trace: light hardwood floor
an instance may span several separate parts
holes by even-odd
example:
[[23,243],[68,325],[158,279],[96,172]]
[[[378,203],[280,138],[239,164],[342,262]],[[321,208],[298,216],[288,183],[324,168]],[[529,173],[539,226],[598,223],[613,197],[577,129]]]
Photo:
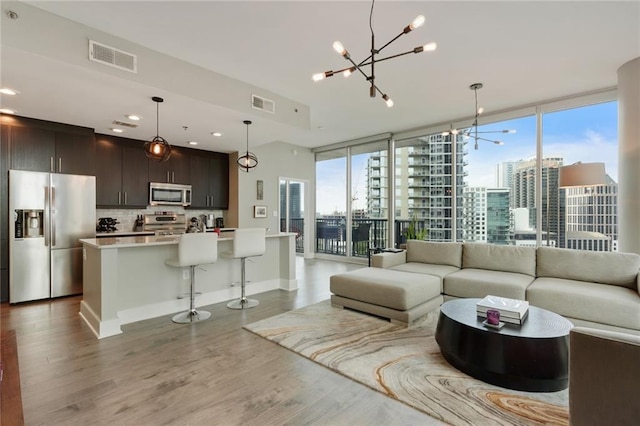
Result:
[[3,330],[16,329],[25,423],[29,425],[137,425],[182,424],[217,425],[254,424],[261,425],[300,424],[365,425],[437,424],[435,420],[418,411],[342,376],[242,329],[243,325],[330,298],[329,275],[362,267],[358,265],[322,260],[307,260],[297,258],[298,291],[290,292],[277,290],[253,296],[261,302],[258,307],[245,311],[230,310],[222,303],[204,307],[212,313],[211,320],[191,325],[179,325],[171,322],[171,315],[122,326],[123,334],[98,341],[78,316],[80,296],[13,306],[2,304],[0,317]]

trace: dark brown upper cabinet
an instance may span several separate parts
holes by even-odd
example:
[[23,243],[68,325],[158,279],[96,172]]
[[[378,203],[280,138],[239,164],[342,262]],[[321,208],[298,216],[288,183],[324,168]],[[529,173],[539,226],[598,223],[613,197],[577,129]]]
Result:
[[148,203],[148,184],[149,180],[148,161],[143,149],[143,141],[106,135],[96,134],[96,155],[100,160],[96,165],[96,203],[98,207],[108,207],[145,208]]
[[95,154],[94,133],[93,129],[20,117],[3,118],[3,123],[9,127],[8,133],[11,169],[72,174],[95,175]]
[[221,153],[192,150],[196,152],[191,155],[191,162],[192,208],[216,209],[220,209],[224,210],[228,209],[229,195],[229,174],[228,155]]

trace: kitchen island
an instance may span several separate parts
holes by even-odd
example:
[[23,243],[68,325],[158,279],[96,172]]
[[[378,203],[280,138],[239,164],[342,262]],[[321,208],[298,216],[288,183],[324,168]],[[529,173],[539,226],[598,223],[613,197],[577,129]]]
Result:
[[[165,259],[177,258],[178,235],[168,236],[143,236],[114,238],[84,239],[80,240],[83,245],[83,298],[81,305],[80,315],[99,339],[123,333],[120,325],[188,310],[190,278],[188,268],[181,269],[165,265]],[[279,289],[290,291],[298,289],[295,271],[295,233],[280,233],[266,236],[266,251],[263,256],[252,258],[246,262],[248,284],[246,290],[248,295]],[[196,268],[196,291],[201,292],[196,298],[196,307],[203,306],[239,298],[240,294],[240,260],[231,258],[233,238],[225,236],[218,239],[218,259],[216,263]]]

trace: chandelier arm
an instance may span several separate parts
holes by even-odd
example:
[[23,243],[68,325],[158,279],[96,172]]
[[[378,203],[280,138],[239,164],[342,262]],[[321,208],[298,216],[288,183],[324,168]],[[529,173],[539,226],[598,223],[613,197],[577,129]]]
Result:
[[[364,72],[358,64],[356,64],[350,57],[346,59],[353,64],[358,71],[369,81],[370,77]],[[351,69],[351,67],[347,68],[350,69]]]
[[[415,50],[421,48],[419,47],[406,52],[399,54],[383,58],[384,59],[375,59],[375,62],[379,62],[397,57],[406,55],[410,53],[421,53]],[[372,63],[371,59],[373,55],[370,55],[367,57],[358,64],[358,66],[366,66]],[[381,48],[376,50],[376,53],[379,53],[386,47],[402,35],[405,33],[401,33],[396,37],[386,44]],[[336,71],[336,73],[338,72],[340,71]]]
[[[411,53],[421,53],[414,50],[416,49],[398,54],[380,59],[375,59],[376,63],[402,56],[407,55]],[[342,69],[333,71],[333,70],[328,71],[324,73],[329,73],[328,77],[335,75],[348,70],[352,69],[354,67],[347,67]],[[367,66],[372,64],[371,60],[370,62],[365,62],[371,58],[371,55],[363,61],[358,64],[353,65],[357,67],[362,67]]]
[[[411,53],[417,53],[413,50],[409,50],[411,51],[408,51],[390,56],[382,58],[383,59],[376,59],[375,62],[380,62],[399,57],[404,56]],[[367,65],[369,64],[365,64],[363,65]]]
[[[508,130],[497,130],[493,131],[474,131],[474,133],[482,134],[483,133],[507,133],[510,131]],[[468,135],[471,133],[467,132],[463,132]]]
[[377,53],[381,52],[384,49],[406,33],[402,32],[396,36],[388,42],[381,47],[382,48],[377,49]]
[[496,143],[501,143],[501,141],[499,141],[491,139],[487,139],[483,137],[477,136],[479,137],[472,136],[474,139],[479,140],[490,142],[495,144]]

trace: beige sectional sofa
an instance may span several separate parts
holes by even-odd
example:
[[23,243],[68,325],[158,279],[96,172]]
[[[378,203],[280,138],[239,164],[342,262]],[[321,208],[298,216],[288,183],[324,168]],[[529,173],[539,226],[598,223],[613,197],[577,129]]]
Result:
[[[640,335],[640,255],[624,253],[591,252],[544,247],[537,248],[465,243],[443,243],[409,240],[406,252],[374,254],[372,258],[374,272],[354,271],[331,277],[332,303],[390,318],[398,322],[411,323],[423,312],[390,308],[385,305],[384,291],[380,287],[392,288],[411,299],[409,292],[405,292],[403,279],[407,273],[427,275],[438,278],[425,284],[431,286],[427,293],[433,298],[434,289],[439,288],[444,300],[459,298],[481,298],[489,294],[499,296],[527,300],[533,305],[555,312],[567,318],[577,325]],[[367,274],[378,277],[377,300],[371,298],[371,288],[366,279]],[[375,268],[387,269],[384,276],[375,273]],[[404,306],[409,306],[416,301],[407,300]],[[389,311],[381,315],[381,306]],[[428,301],[420,299],[417,306]],[[392,271],[405,274],[394,276]]]

